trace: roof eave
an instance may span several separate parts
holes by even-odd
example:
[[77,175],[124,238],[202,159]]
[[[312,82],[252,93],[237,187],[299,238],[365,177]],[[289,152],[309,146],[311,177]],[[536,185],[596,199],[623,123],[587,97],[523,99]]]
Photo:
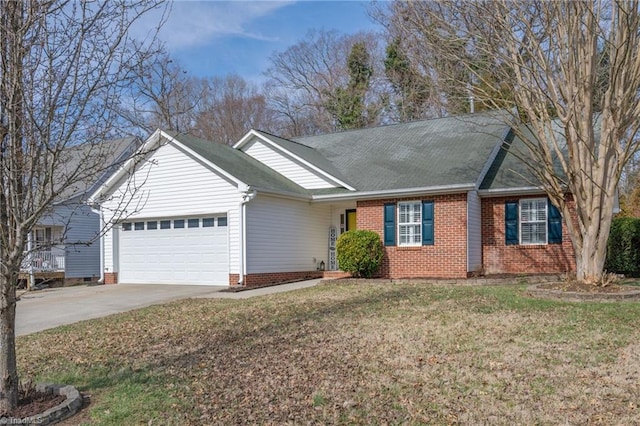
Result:
[[239,149],[245,145],[251,138],[255,136],[260,137],[260,133],[259,135],[254,129],[251,129],[237,142],[233,145],[232,144],[232,148],[237,149]]
[[269,189],[258,187],[260,186],[251,185],[250,188],[256,191],[258,195],[261,194],[276,196],[283,198],[287,198],[291,199],[300,200],[311,201],[312,199],[311,194],[302,194],[288,191]]
[[536,195],[545,194],[545,191],[540,187],[529,186],[525,187],[503,188],[486,189],[482,189],[478,190],[478,196],[485,198],[493,197],[510,196],[515,196]]
[[396,189],[372,191],[358,191],[350,193],[336,194],[315,195],[312,197],[313,201],[335,201],[358,200],[365,200],[385,198],[406,197],[421,195],[438,195],[459,193],[471,191],[476,189],[475,183],[446,185],[425,187]]

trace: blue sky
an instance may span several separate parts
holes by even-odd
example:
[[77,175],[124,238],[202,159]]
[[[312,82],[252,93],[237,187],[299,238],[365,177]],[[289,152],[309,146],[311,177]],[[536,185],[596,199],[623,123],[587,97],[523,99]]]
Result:
[[268,58],[275,51],[281,51],[303,39],[310,29],[336,30],[348,34],[364,30],[380,30],[379,26],[372,21],[367,14],[368,1],[198,1],[176,0],[166,23],[160,33],[160,39],[165,42],[172,57],[176,60],[192,75],[203,77],[225,75],[235,73],[250,81],[259,81],[265,78],[261,75],[269,66]]

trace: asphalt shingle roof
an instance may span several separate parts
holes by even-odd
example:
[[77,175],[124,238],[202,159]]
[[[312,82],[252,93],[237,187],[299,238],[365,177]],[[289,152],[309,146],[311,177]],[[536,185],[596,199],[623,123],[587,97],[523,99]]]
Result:
[[[527,146],[520,137],[516,136],[514,131],[508,140],[510,143],[504,143],[501,149],[486,175],[480,187],[481,190],[512,189],[519,188],[536,187],[541,186],[539,182],[522,158],[532,157]],[[566,149],[566,142],[559,124],[557,121],[553,123],[553,131],[561,149]],[[530,131],[523,126],[517,133],[521,134],[528,140],[534,140]],[[558,161],[555,164],[555,173],[559,176],[565,176]]]
[[[288,151],[352,186],[359,192],[374,191],[387,191],[420,188],[475,185],[497,144],[503,140],[509,129],[501,112],[489,112],[426,120],[287,140],[261,131],[256,132]],[[225,145],[174,132],[166,132],[183,144],[246,184],[262,190],[284,192],[303,196],[341,194],[350,193],[346,188],[334,188],[318,190],[307,190],[269,167],[241,151]],[[530,186],[526,168],[519,159],[503,150],[489,170],[480,189],[510,188]],[[517,139],[512,144],[512,149],[520,146]]]
[[475,184],[496,145],[506,135],[507,127],[500,112],[489,112],[419,121],[294,139],[298,143],[313,149],[324,156],[358,191],[372,191],[456,185]]

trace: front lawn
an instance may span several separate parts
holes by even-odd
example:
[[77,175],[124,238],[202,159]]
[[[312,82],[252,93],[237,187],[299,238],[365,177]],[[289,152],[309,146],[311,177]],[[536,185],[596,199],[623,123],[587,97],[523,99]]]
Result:
[[399,284],[326,284],[314,288],[248,300],[188,300],[68,326],[18,339],[19,366],[23,376],[36,376],[38,380],[74,384],[93,401],[81,418],[93,424],[412,424],[586,424],[640,424],[640,302],[575,304],[536,300],[526,297],[523,286],[482,287]]

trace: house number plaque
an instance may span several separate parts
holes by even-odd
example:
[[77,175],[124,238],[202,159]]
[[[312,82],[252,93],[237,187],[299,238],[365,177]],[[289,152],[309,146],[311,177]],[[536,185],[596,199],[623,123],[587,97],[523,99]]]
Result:
[[328,267],[329,270],[337,270],[336,246],[337,234],[336,227],[329,227],[329,244]]

